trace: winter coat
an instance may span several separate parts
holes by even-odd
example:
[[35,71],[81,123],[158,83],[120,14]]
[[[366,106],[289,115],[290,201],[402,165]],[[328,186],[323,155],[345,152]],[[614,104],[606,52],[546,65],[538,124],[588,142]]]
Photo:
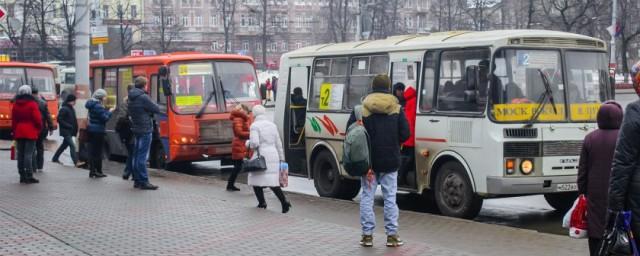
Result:
[[43,127],[42,118],[37,101],[32,95],[18,95],[15,99],[12,109],[12,128],[14,139],[25,139],[34,140],[38,139],[40,133]]
[[244,159],[247,154],[246,142],[250,136],[250,128],[251,122],[249,116],[243,112],[239,110],[233,110],[230,114],[230,120],[232,120],[233,129],[234,135],[232,142],[232,160],[240,160]]
[[[408,139],[410,135],[409,125],[404,113],[395,96],[387,93],[377,92],[373,92],[364,99],[362,111],[364,125],[369,135],[370,141],[372,164],[373,171],[377,173],[385,173],[397,171],[400,166],[400,145]],[[352,111],[347,127],[356,121],[354,112]]]
[[267,170],[258,172],[252,172],[248,174],[248,184],[252,186],[267,187],[276,187],[280,186],[279,179],[280,161],[284,161],[285,158],[281,140],[276,125],[264,115],[255,116],[255,121],[251,124],[250,129],[249,147],[255,151],[252,157],[256,157],[258,153],[265,158],[267,166]]
[[85,103],[85,108],[88,109],[89,115],[89,122],[87,128],[87,132],[98,133],[105,133],[106,131],[105,126],[107,122],[111,117],[112,113],[106,109],[99,100],[92,98]]
[[602,238],[604,230],[606,215],[610,173],[619,129],[623,117],[622,108],[616,103],[605,103],[600,109],[597,116],[599,129],[588,134],[585,138],[583,143],[578,172],[578,188],[580,193],[586,196],[588,203],[587,215],[588,229],[588,235],[593,238]]
[[271,90],[273,89],[272,84],[270,80],[267,80],[266,83],[266,88],[267,90]]
[[150,97],[146,94],[144,90],[138,88],[134,88],[129,91],[128,98],[128,109],[129,113],[132,123],[132,130],[134,134],[145,134],[153,132],[153,114],[159,114],[160,112],[158,105],[153,102]]
[[417,98],[417,94],[416,90],[412,87],[407,87],[404,93],[405,104],[404,111],[409,127],[410,133],[409,139],[404,142],[403,145],[405,147],[415,147],[415,130],[416,118]]
[[73,107],[66,102],[65,102],[60,109],[58,115],[59,132],[61,137],[71,136],[75,136],[78,132],[78,125],[75,111]]
[[119,136],[122,143],[127,144],[133,144],[133,140],[132,123],[129,115],[128,106],[128,97],[125,97],[122,104],[119,107],[115,129]]
[[640,233],[640,161],[640,101],[635,101],[627,106],[619,133],[612,166],[609,191],[609,208],[613,211],[618,211],[627,209],[632,211],[632,223],[631,227],[636,238]]
[[44,134],[46,138],[46,133],[51,130],[51,131],[54,130],[54,125],[50,112],[48,108],[48,105],[46,100],[42,98],[35,98],[38,103],[39,111],[40,111],[43,125],[41,132],[41,134]]

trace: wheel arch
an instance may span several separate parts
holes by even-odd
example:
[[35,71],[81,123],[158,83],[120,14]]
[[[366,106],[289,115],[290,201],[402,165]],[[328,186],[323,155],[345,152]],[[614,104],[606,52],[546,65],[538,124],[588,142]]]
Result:
[[330,153],[334,158],[336,162],[336,166],[338,166],[340,174],[343,175],[343,173],[341,165],[336,153],[332,146],[327,142],[325,141],[317,141],[312,147],[311,153],[308,158],[308,161],[307,166],[309,166],[309,178],[314,178],[314,171],[312,166],[318,154],[324,150],[329,151]]
[[473,192],[476,193],[476,186],[474,177],[466,161],[462,156],[457,153],[453,151],[443,151],[434,157],[431,166],[431,171],[428,178],[428,186],[430,189],[434,189],[434,185],[432,182],[436,180],[437,175],[441,166],[450,161],[458,162],[463,166],[472,186]]

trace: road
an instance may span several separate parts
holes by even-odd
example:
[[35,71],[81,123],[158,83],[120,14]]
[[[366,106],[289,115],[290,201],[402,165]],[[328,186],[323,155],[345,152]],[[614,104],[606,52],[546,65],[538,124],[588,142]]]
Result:
[[[542,196],[525,196],[519,197],[492,199],[485,200],[481,211],[475,221],[486,223],[516,227],[534,230],[541,232],[548,233],[565,235],[567,231],[561,228],[562,213],[557,212],[550,206],[546,202]],[[192,164],[189,169],[180,170],[180,172],[196,176],[205,176],[223,180],[225,179],[232,166],[220,166],[220,161],[209,161]],[[433,213],[434,209],[428,207],[424,200],[414,195],[408,194],[400,194],[398,197],[398,202],[402,210]],[[290,185],[286,190],[307,195],[318,196],[313,185],[313,181],[302,177],[292,177],[290,181]],[[630,102],[637,99],[637,94],[617,94],[615,99],[625,106]],[[60,140],[60,138],[54,138],[48,147],[48,150],[54,150],[55,144],[55,140]],[[245,183],[245,176],[241,175],[239,182]],[[381,195],[378,196],[377,204],[382,204]],[[269,108],[268,114],[273,116],[273,108]],[[357,196],[355,200],[359,200]]]

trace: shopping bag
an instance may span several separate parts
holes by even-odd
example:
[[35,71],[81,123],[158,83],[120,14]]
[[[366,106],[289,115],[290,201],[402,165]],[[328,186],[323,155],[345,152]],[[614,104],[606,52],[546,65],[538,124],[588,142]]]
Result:
[[587,217],[586,219],[587,211],[587,201],[585,195],[580,195],[577,202],[576,206],[571,215],[570,225],[570,229],[569,231],[570,237],[578,239],[583,239],[588,237],[587,232]]
[[566,213],[563,218],[562,227],[568,229],[570,228],[570,224],[571,216],[579,200],[577,197],[572,206]]
[[16,144],[14,140],[11,145],[10,152],[10,159],[12,160],[16,160]]
[[279,179],[280,187],[286,188],[288,185],[288,164],[285,162],[281,162],[280,167],[279,175]]

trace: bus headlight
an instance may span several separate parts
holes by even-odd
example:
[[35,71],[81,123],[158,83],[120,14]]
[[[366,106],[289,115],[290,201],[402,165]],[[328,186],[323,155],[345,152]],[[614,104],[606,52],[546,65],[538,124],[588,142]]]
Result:
[[505,165],[506,174],[511,175],[515,173],[515,159],[507,159],[506,158]]
[[520,170],[522,174],[527,175],[531,174],[532,173],[534,169],[534,165],[532,161],[533,160],[527,159],[523,160],[522,160],[520,164]]

